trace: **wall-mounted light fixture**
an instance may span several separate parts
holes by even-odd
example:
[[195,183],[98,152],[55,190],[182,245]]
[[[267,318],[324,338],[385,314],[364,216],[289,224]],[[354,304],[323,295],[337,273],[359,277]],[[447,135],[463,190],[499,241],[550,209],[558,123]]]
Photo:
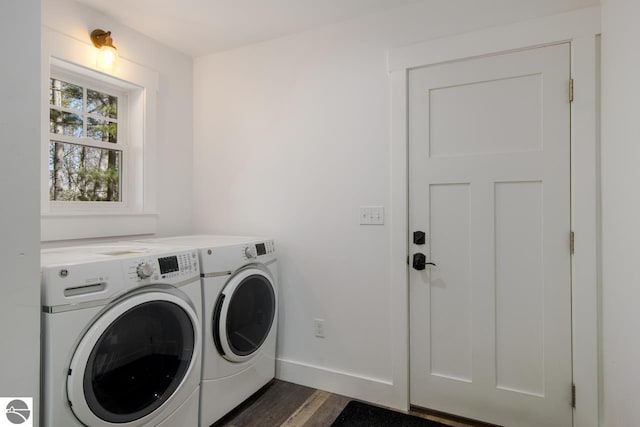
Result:
[[96,65],[98,69],[108,72],[111,72],[115,70],[117,61],[119,55],[111,37],[111,31],[105,31],[101,29],[96,29],[91,32],[90,37],[95,47],[99,48],[96,59]]

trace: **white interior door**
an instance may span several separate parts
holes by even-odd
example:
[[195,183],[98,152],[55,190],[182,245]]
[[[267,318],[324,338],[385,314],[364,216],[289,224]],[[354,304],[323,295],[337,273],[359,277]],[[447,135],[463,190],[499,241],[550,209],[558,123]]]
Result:
[[410,395],[412,404],[506,426],[568,426],[572,425],[571,388],[572,379],[571,352],[570,199],[570,105],[569,100],[570,44],[562,44],[414,69],[409,72],[410,231],[425,231],[425,244],[410,243],[410,256],[420,252],[437,265],[410,272]]

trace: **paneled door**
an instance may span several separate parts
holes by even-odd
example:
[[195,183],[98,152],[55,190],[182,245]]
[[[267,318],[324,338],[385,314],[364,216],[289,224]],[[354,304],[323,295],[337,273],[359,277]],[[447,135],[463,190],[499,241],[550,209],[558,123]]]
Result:
[[410,70],[408,77],[409,86],[410,256],[410,404],[506,426],[572,426],[572,391],[570,210],[570,44],[562,44],[458,61]]

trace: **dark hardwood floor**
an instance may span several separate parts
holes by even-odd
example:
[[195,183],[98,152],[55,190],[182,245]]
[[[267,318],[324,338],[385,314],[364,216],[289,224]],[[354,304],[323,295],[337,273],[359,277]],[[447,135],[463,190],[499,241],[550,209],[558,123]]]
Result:
[[[279,380],[274,380],[213,425],[214,427],[328,427],[332,423],[351,399],[347,397]],[[487,426],[485,424],[453,418],[419,409],[413,409],[407,413],[439,422],[454,427]]]

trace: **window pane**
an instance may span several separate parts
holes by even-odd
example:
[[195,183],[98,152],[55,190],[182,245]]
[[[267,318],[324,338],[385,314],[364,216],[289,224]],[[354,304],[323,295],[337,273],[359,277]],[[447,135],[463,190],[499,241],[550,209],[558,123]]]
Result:
[[51,78],[50,81],[50,105],[78,110],[82,110],[83,98],[83,92],[82,87],[59,80]]
[[100,120],[89,117],[87,119],[87,136],[93,139],[113,143],[117,143],[117,123],[109,122],[104,120]]
[[89,89],[87,89],[87,112],[90,113],[97,114],[113,119],[117,118],[117,97]]
[[50,141],[49,154],[49,176],[50,200],[63,201],[121,201],[120,186],[120,173],[122,165],[122,151],[109,150],[55,141]]
[[83,123],[82,116],[77,114],[66,112],[51,108],[50,111],[50,132],[53,133],[78,137],[83,137],[83,128],[82,130]]

